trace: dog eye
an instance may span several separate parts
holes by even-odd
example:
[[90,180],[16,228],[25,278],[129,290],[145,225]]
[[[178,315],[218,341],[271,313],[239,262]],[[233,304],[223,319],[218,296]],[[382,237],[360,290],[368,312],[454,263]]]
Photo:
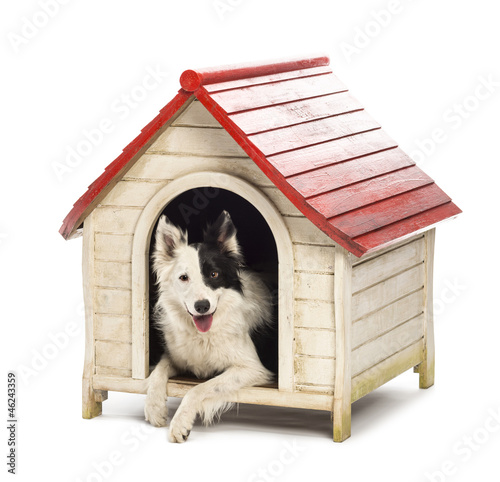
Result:
[[187,282],[189,279],[188,275],[184,274],[180,276],[179,279],[184,282]]
[[214,279],[218,278],[219,274],[217,271],[213,271],[210,273],[210,277],[213,279]]

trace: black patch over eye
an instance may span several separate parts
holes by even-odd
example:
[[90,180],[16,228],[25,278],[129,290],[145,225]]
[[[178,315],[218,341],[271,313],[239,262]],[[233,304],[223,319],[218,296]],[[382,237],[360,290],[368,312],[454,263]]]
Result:
[[235,259],[229,256],[222,254],[216,245],[204,243],[201,244],[198,252],[201,271],[205,284],[214,290],[221,288],[227,288],[242,292],[242,284],[239,276],[240,272],[240,263]]
[[184,274],[180,276],[179,279],[184,282],[187,282],[189,279],[188,275]]

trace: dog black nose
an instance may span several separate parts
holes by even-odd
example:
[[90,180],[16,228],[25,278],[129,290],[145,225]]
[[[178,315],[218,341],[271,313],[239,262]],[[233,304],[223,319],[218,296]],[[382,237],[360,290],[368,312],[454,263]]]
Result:
[[205,299],[206,300],[200,300],[195,302],[194,307],[197,312],[201,314],[205,314],[209,309],[210,307],[210,303],[209,301]]

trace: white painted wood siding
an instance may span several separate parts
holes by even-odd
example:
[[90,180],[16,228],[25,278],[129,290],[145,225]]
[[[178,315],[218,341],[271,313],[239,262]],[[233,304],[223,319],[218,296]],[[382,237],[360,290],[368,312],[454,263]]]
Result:
[[[425,244],[423,235],[419,235],[381,253],[355,263],[352,278],[353,291],[352,308],[353,323],[352,338],[352,380],[368,380],[361,374],[370,372],[382,379],[384,370],[395,371],[391,366],[403,366],[405,370],[409,368],[400,360],[415,359],[416,346],[420,347],[422,342],[424,326],[423,310],[424,306],[424,270]],[[356,398],[363,395],[362,389],[357,389]],[[369,384],[379,386],[372,379]]]

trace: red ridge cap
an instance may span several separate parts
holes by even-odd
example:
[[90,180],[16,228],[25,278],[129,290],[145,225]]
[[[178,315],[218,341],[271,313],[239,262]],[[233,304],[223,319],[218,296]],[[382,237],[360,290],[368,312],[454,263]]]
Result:
[[190,69],[183,72],[180,77],[180,83],[183,89],[189,92],[195,92],[200,86],[215,83],[273,74],[329,65],[330,61],[328,56],[322,55],[311,58],[298,58],[279,61],[274,61],[263,63],[247,63],[234,65],[230,65],[214,68],[207,68],[194,70]]

